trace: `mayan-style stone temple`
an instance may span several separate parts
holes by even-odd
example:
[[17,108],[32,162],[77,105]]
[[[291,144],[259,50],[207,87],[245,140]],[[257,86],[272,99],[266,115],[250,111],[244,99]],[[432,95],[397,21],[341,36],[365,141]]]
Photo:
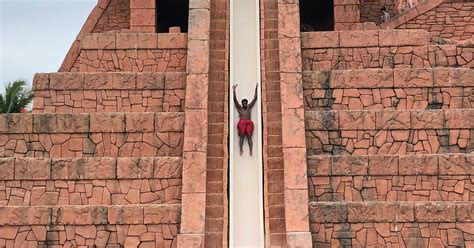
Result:
[[[0,247],[334,247],[474,247],[474,2],[470,0],[396,0],[259,0],[99,0],[67,54],[58,72],[35,74],[33,85],[35,95],[32,114],[0,115]],[[237,116],[232,97],[232,84],[238,83],[238,97],[253,97],[255,82],[259,83],[254,113],[253,156],[249,155],[246,140],[242,156],[238,149]],[[392,18],[381,23],[381,7],[385,7]],[[400,3],[410,2],[409,6],[396,10]]]

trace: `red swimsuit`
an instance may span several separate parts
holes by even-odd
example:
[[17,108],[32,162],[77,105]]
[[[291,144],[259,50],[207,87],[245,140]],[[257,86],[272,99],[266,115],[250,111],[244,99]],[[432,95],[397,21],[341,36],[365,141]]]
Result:
[[252,121],[250,120],[239,120],[237,127],[238,127],[239,135],[252,135],[254,129],[254,125]]

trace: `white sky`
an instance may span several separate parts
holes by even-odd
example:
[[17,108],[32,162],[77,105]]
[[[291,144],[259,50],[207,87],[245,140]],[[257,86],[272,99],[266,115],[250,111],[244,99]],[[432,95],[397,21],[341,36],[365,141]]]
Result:
[[71,45],[91,11],[97,2],[97,0],[0,0],[0,92],[4,92],[4,84],[17,79],[23,79],[30,83],[35,72],[54,72],[58,70],[65,56]]

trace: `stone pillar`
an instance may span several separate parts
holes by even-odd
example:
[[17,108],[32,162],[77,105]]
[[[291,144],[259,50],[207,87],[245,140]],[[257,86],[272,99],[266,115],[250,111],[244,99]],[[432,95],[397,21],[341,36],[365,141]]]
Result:
[[210,2],[207,0],[190,0],[188,39],[187,81],[186,94],[184,146],[183,151],[183,174],[181,227],[180,233],[178,236],[178,247],[204,247],[206,192],[207,147],[208,139],[208,82],[210,46]]
[[307,170],[306,149],[302,76],[301,42],[300,33],[299,0],[278,0],[278,32],[279,44],[281,91],[282,129],[283,158],[284,164],[284,174],[285,222],[288,247],[312,247],[311,233],[309,231]]
[[156,33],[156,0],[130,0],[130,27],[131,31],[137,32],[148,33]]
[[357,24],[360,23],[360,0],[334,0],[334,15],[335,29],[336,31],[343,30],[351,30],[356,29]]

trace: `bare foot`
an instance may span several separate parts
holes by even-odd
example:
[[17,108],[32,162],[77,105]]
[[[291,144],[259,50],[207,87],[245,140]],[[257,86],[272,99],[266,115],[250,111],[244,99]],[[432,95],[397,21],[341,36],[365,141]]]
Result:
[[240,150],[240,154],[242,157],[243,153],[243,150]]

